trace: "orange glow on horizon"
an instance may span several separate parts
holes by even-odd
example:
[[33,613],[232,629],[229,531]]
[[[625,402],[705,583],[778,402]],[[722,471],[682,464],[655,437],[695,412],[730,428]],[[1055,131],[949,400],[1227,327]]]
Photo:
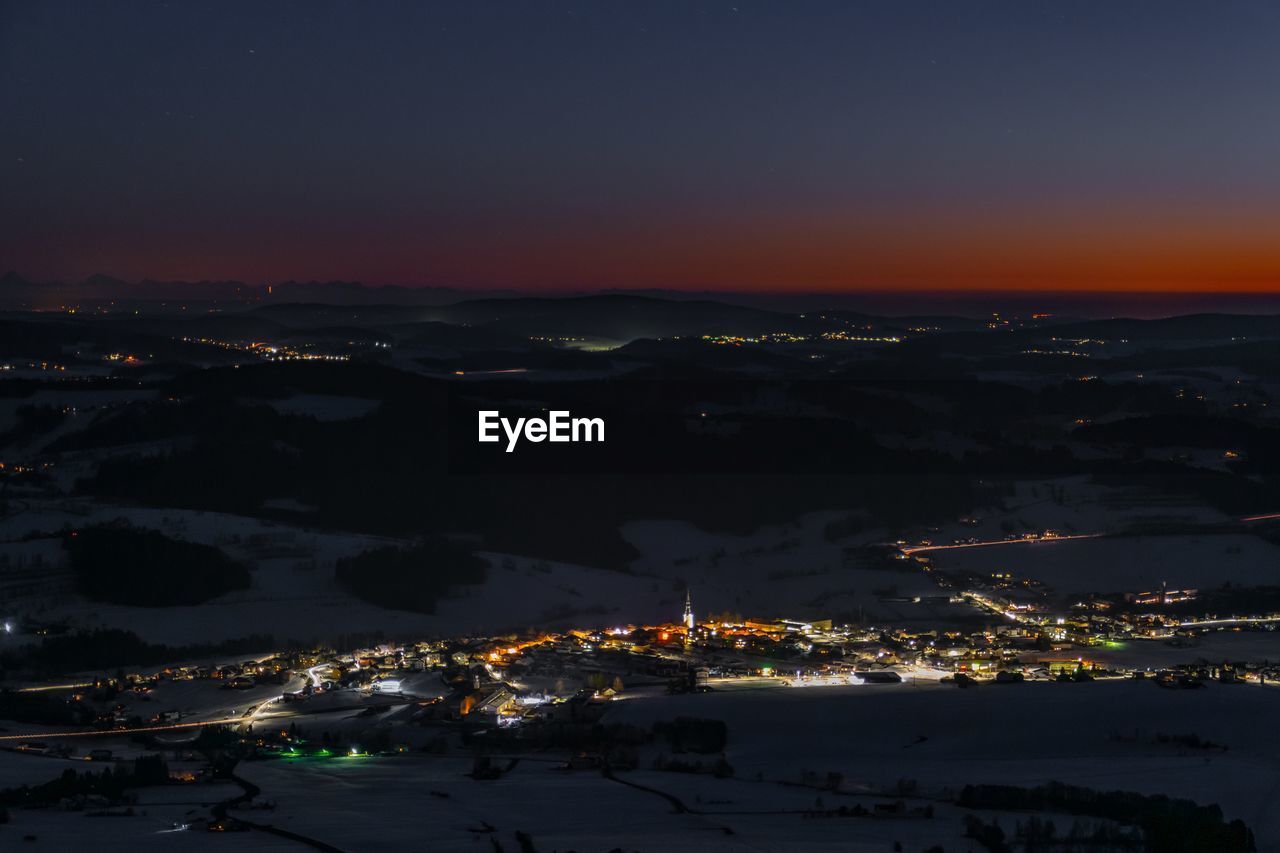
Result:
[[[590,219],[550,217],[542,223],[519,222],[495,232],[443,234],[426,239],[411,221],[361,232],[360,249],[318,233],[193,234],[171,241],[162,253],[134,254],[123,248],[95,262],[123,277],[182,280],[333,281],[550,292],[585,291],[613,288],[813,293],[959,291],[1123,293],[1280,293],[1280,212],[1244,208],[1232,211],[1106,207],[1105,216],[1083,207],[1043,210],[1024,206],[989,206],[966,210],[927,208],[877,211],[752,210],[732,216],[686,213],[660,222],[632,217]],[[217,257],[217,269],[190,259]]]

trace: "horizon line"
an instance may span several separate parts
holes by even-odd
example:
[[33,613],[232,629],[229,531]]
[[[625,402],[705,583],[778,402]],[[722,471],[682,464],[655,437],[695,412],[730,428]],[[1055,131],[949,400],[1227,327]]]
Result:
[[996,297],[1007,296],[1155,298],[1204,297],[1280,297],[1280,281],[1264,288],[1224,289],[1219,287],[1191,288],[1183,286],[1163,287],[1142,285],[1113,287],[1091,286],[1055,286],[1047,287],[990,285],[979,287],[936,285],[880,285],[872,287],[796,287],[785,285],[767,288],[726,285],[662,285],[634,286],[569,284],[561,286],[537,286],[469,283],[462,284],[383,282],[343,278],[310,278],[254,279],[218,277],[204,278],[129,278],[98,272],[76,279],[59,278],[38,280],[11,269],[0,275],[0,280],[13,277],[33,286],[82,286],[95,278],[110,279],[125,285],[186,285],[237,284],[255,288],[268,288],[287,285],[300,286],[344,285],[369,289],[434,290],[497,292],[534,296],[558,296],[628,294],[732,295],[766,297],[814,297],[899,296]]

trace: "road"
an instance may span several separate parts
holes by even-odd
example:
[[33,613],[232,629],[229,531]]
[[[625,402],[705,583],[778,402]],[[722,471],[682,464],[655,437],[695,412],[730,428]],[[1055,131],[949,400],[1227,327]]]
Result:
[[177,731],[216,725],[229,725],[248,721],[245,716],[240,716],[201,721],[118,729],[63,731],[36,731],[13,735],[0,735],[0,742],[37,741],[55,738],[86,737],[119,737],[139,733]]
[[[137,733],[169,732],[196,729],[207,726],[250,724],[266,718],[270,711],[280,712],[269,716],[273,718],[296,717],[361,710],[373,706],[365,703],[320,707],[313,709],[298,709],[296,705],[285,706],[271,700],[250,707],[238,715],[198,721],[117,729],[35,731],[11,735],[0,735],[0,744],[24,741],[39,741],[56,738],[122,737]],[[416,698],[386,696],[382,705],[403,705],[415,702]]]
[[306,672],[312,687],[316,688],[320,687],[323,681],[318,674],[320,670],[332,669],[328,664],[322,664],[309,668]]
[[[1097,538],[1107,535],[1102,533],[1089,533],[1083,534],[1059,535],[1044,537],[1004,539],[933,545],[905,545],[898,550],[907,555],[921,552],[988,547],[993,546],[1051,542]],[[1237,520],[1241,523],[1248,523],[1272,520],[1280,520],[1280,513],[1269,513],[1243,517]]]
[[1179,623],[1179,627],[1194,627],[1238,625],[1272,623],[1280,623],[1280,616],[1268,616],[1264,617],[1233,617],[1217,619],[1197,620],[1188,621]]
[[1097,538],[1104,534],[1098,533],[1059,535],[1047,537],[1003,539],[936,545],[928,545],[902,546],[899,550],[904,554],[908,555],[920,552],[988,547],[1002,545],[1010,545],[1053,542]]

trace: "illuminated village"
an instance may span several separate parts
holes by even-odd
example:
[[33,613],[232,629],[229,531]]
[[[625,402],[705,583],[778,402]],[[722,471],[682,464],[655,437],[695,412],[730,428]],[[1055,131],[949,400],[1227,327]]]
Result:
[[[753,619],[726,613],[698,619],[688,592],[680,619],[663,624],[576,628],[524,636],[470,636],[354,648],[281,652],[242,662],[169,667],[76,683],[19,687],[16,691],[66,696],[68,703],[81,703],[107,688],[145,696],[167,681],[211,681],[228,690],[260,690],[273,684],[297,686],[256,704],[251,714],[224,720],[181,723],[178,710],[158,710],[144,717],[120,707],[94,717],[95,731],[104,735],[226,724],[249,736],[257,721],[306,716],[309,702],[341,695],[375,710],[411,705],[411,721],[427,724],[455,722],[510,730],[517,739],[549,723],[598,721],[611,702],[667,695],[760,689],[899,684],[954,684],[961,688],[1026,681],[1076,682],[1111,679],[1149,679],[1159,687],[1201,687],[1208,681],[1264,684],[1280,682],[1280,663],[1229,660],[1164,668],[1108,664],[1091,651],[1162,641],[1171,648],[1215,632],[1272,631],[1280,615],[1180,619],[1160,612],[1161,606],[1195,600],[1196,590],[1161,590],[1082,602],[1063,615],[1047,612],[1028,600],[1036,597],[1035,587],[998,572],[984,585],[953,594],[950,600],[1004,617],[995,627],[973,633],[874,626],[833,625],[831,620]],[[31,749],[34,735],[0,735],[0,741]],[[286,737],[278,746],[295,749]],[[76,735],[54,731],[43,737]]]

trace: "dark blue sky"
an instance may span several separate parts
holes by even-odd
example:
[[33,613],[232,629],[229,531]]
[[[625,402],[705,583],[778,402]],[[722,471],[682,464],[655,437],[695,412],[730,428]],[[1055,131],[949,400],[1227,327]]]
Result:
[[538,288],[612,286],[832,289],[923,287],[1277,289],[1280,274],[1280,5],[1266,2],[749,2],[454,2],[59,3],[6,1],[0,8],[0,265],[33,277],[79,277],[98,270],[127,277],[352,278],[368,281]]

